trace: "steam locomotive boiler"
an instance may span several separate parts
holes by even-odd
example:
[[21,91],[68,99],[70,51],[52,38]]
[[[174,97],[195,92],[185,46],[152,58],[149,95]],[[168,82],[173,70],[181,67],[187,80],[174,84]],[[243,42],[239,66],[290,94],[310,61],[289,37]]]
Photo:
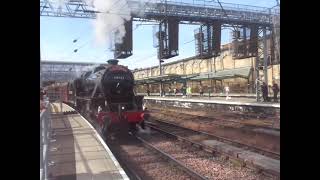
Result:
[[118,64],[118,60],[112,59],[109,60],[107,65],[103,66],[101,65],[95,68],[91,71],[86,72],[69,84],[70,90],[71,88],[69,101],[73,103],[76,108],[83,116],[92,121],[96,121],[102,130],[103,136],[110,132],[128,130],[131,131],[135,131],[137,123],[144,129],[143,115],[144,117],[143,106],[143,96],[134,95],[134,77],[132,73],[128,68]]

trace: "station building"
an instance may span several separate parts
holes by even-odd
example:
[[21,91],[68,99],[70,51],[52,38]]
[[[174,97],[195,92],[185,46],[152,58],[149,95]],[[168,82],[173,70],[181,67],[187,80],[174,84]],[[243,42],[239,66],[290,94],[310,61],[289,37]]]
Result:
[[[234,59],[231,44],[222,45],[220,56],[214,58],[204,59],[200,59],[196,57],[192,57],[168,63],[163,63],[163,74],[160,78],[159,66],[137,69],[133,70],[137,85],[136,91],[139,93],[145,93],[149,87],[150,93],[159,93],[159,88],[160,80],[163,84],[164,91],[175,88],[180,89],[182,85],[191,86],[194,93],[198,93],[201,84],[205,94],[209,92],[214,93],[222,93],[225,86],[230,86],[230,93],[255,93],[255,88],[256,72],[255,67],[256,57],[252,57],[240,59]],[[276,52],[273,58],[268,57],[268,67],[267,71],[268,77],[268,85],[272,86],[273,81],[276,82],[280,87],[280,59],[278,53]],[[260,58],[259,79],[264,79],[263,62],[263,58]]]

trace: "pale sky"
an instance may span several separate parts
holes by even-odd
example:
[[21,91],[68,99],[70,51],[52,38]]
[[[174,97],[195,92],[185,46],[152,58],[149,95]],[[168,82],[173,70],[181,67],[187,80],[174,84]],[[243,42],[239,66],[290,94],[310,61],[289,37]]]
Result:
[[[40,16],[40,38],[41,56],[42,60],[78,62],[95,62],[93,63],[105,62],[109,59],[113,58],[113,52],[110,52],[107,45],[97,45],[95,42],[94,28],[93,23],[96,20],[90,19],[62,18],[60,17],[46,17]],[[153,36],[152,38],[153,29],[152,25],[143,25],[136,28],[136,24],[140,24],[140,22],[134,22],[133,25],[133,49],[133,55],[126,59],[120,59],[120,64],[128,66],[130,69],[147,67],[151,66],[158,65],[158,61],[156,55],[156,48],[153,47]],[[200,27],[196,25],[179,25],[179,56],[164,61],[166,62],[170,62],[195,55],[195,50],[194,33],[195,28],[196,29]],[[223,0],[219,2],[259,6],[271,8],[277,4],[276,0]],[[230,42],[229,30],[222,30],[222,44]],[[76,43],[72,43],[74,39],[78,39]],[[77,53],[73,53],[74,49],[78,49]],[[183,1],[193,1],[191,0],[180,0]]]

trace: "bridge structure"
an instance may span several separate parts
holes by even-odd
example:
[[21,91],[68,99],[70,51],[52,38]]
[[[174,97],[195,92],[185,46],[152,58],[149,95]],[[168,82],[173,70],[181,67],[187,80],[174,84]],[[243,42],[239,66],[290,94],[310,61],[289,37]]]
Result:
[[[185,21],[192,22],[206,22],[214,20],[218,20],[225,24],[246,24],[250,23],[259,24],[263,26],[271,26],[272,22],[272,16],[279,15],[278,12],[272,11],[271,8],[262,7],[245,5],[228,3],[220,3],[213,1],[202,0],[192,1],[156,0],[149,1],[147,0],[143,1],[129,0],[127,2],[131,11],[131,15],[136,21],[141,20],[157,20],[162,19],[165,17],[177,17],[181,22]],[[40,16],[62,17],[83,18],[95,19],[98,13],[119,13],[111,10],[107,12],[96,11],[93,5],[88,4],[83,0],[66,0],[62,6],[59,6],[55,3],[48,0],[40,0]]]
[[[83,73],[89,70],[93,67],[98,65],[91,62],[76,62],[56,61],[49,61],[43,60],[45,61],[41,61],[41,73],[40,75],[42,83],[50,82],[64,82],[72,80],[79,76]],[[108,63],[102,63],[101,64],[105,65]]]

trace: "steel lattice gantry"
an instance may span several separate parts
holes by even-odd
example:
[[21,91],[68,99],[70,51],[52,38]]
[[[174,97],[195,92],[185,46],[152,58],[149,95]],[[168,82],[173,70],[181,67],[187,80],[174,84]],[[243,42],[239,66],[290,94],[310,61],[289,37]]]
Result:
[[81,75],[82,73],[87,71],[94,66],[96,66],[96,64],[91,63],[73,62],[53,61],[41,61],[41,77],[42,81],[47,81],[64,82],[72,80]]
[[[223,10],[217,2],[210,1],[210,2],[204,0],[196,1],[199,4],[193,3],[186,3],[181,1],[177,2],[169,0],[166,3],[162,0],[147,1],[147,3],[139,1],[128,0],[128,5],[131,10],[131,13],[135,20],[142,18],[143,19],[163,19],[165,16],[170,17],[177,17],[181,21],[203,22],[207,22],[211,20],[217,20],[227,24],[240,24],[255,23],[264,26],[270,26],[272,23],[272,12],[269,8],[236,4],[226,3],[221,3]],[[85,18],[96,18],[96,13],[121,13],[119,12],[113,12],[112,9],[107,12],[102,12],[96,11],[92,5],[86,4],[84,0],[67,0],[64,5],[59,7],[56,3],[51,2],[48,0],[40,0],[40,15],[43,16],[62,17]]]

